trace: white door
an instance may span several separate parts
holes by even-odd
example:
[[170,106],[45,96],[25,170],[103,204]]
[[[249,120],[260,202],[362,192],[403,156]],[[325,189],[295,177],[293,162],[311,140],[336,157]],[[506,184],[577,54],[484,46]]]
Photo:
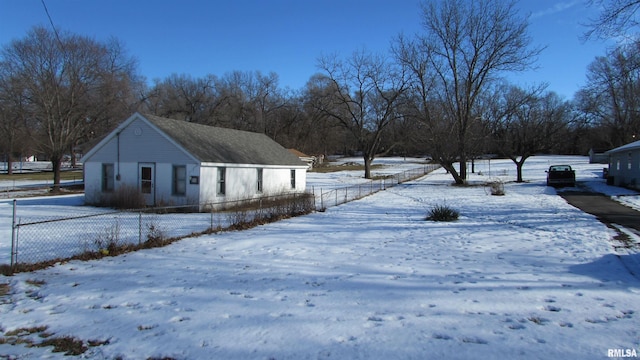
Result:
[[155,205],[155,163],[139,163],[139,189],[145,200],[146,205],[153,206]]

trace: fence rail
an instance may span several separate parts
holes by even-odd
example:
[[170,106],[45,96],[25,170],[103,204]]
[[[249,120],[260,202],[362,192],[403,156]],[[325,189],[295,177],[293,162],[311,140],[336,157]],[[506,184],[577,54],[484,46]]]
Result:
[[276,201],[276,197],[211,204],[204,208],[217,209],[206,212],[193,212],[195,205],[144,209],[132,211],[110,211],[63,218],[17,217],[17,203],[14,199],[10,256],[6,258],[0,257],[0,265],[12,269],[18,264],[25,265],[55,260],[69,259],[82,254],[94,252],[108,252],[111,247],[126,245],[140,245],[147,241],[162,238],[179,238],[191,235],[251,222],[259,218],[270,220],[282,214],[293,214],[325,209],[352,201],[426,174],[439,167],[435,165],[427,165],[422,167],[406,171],[356,185],[325,191],[313,188],[311,192],[296,195],[287,202]]
[[316,210],[323,210],[329,207],[335,206],[349,202],[388,188],[395,186],[399,184],[425,175],[440,167],[439,165],[431,164],[421,167],[408,170],[364,183],[341,188],[333,189],[326,191],[320,188],[318,194],[315,189],[313,190],[316,200]]
[[[46,189],[50,189],[53,185],[53,180],[44,180],[44,182],[38,182],[38,184],[28,185],[19,184],[19,181],[14,181],[10,182],[4,181],[0,187],[0,195],[5,195],[4,198],[7,198],[12,192],[21,191],[29,191]],[[62,187],[67,187],[80,186],[84,184],[84,182],[83,179],[62,181],[60,185]]]

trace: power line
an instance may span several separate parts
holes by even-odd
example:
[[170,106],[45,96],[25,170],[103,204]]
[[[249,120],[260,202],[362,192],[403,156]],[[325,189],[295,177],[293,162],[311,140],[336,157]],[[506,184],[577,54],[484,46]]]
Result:
[[59,36],[59,34],[53,22],[47,7],[44,0],[41,0],[41,2],[44,8],[46,14],[52,27],[53,31],[60,46],[61,50],[64,48],[63,44]]

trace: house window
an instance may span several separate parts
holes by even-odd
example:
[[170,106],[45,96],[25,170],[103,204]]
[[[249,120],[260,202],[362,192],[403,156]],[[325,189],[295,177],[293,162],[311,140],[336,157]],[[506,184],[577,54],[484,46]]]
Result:
[[102,191],[105,192],[112,192],[114,189],[114,165],[112,164],[102,164]]
[[258,193],[262,193],[263,191],[263,170],[262,168],[258,168],[257,171],[257,191]]
[[186,195],[186,166],[182,165],[173,166],[172,189],[173,195]]
[[628,156],[628,160],[627,169],[630,170],[632,169],[632,155],[629,151]]
[[220,166],[217,170],[218,174],[217,185],[217,194],[220,195],[225,195],[226,191],[226,168]]
[[296,188],[296,172],[293,168],[290,172],[291,180],[291,188],[294,189]]
[[620,160],[617,160],[616,163],[616,170],[620,170]]

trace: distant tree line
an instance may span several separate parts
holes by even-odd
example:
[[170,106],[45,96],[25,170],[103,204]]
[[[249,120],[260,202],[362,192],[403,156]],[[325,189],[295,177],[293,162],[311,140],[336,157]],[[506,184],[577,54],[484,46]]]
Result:
[[[100,42],[84,36],[34,27],[25,37],[4,45],[0,50],[0,153],[9,164],[23,155],[42,154],[53,164],[55,186],[59,186],[61,161],[84,145],[95,143],[135,111],[186,121],[264,133],[284,146],[312,154],[363,155],[366,178],[371,177],[370,166],[375,157],[387,154],[429,156],[449,171],[456,183],[464,183],[468,175],[468,163],[488,153],[511,158],[517,169],[517,181],[522,181],[522,167],[527,158],[538,153],[586,154],[590,148],[611,148],[633,141],[640,132],[640,41],[628,41],[609,53],[595,59],[587,70],[587,84],[569,101],[548,90],[545,84],[533,84],[531,88],[522,88],[506,82],[505,75],[530,69],[543,48],[533,47],[527,31],[527,19],[518,13],[514,2],[499,0],[466,1],[462,0],[425,0],[421,5],[423,31],[412,37],[399,35],[392,39],[389,52],[381,55],[361,48],[346,56],[334,54],[318,57],[318,73],[311,76],[303,89],[281,88],[277,73],[245,72],[236,71],[196,78],[186,74],[175,74],[149,83],[138,72],[135,58],[127,54],[117,39]],[[607,29],[605,20],[601,19],[592,29]]]

